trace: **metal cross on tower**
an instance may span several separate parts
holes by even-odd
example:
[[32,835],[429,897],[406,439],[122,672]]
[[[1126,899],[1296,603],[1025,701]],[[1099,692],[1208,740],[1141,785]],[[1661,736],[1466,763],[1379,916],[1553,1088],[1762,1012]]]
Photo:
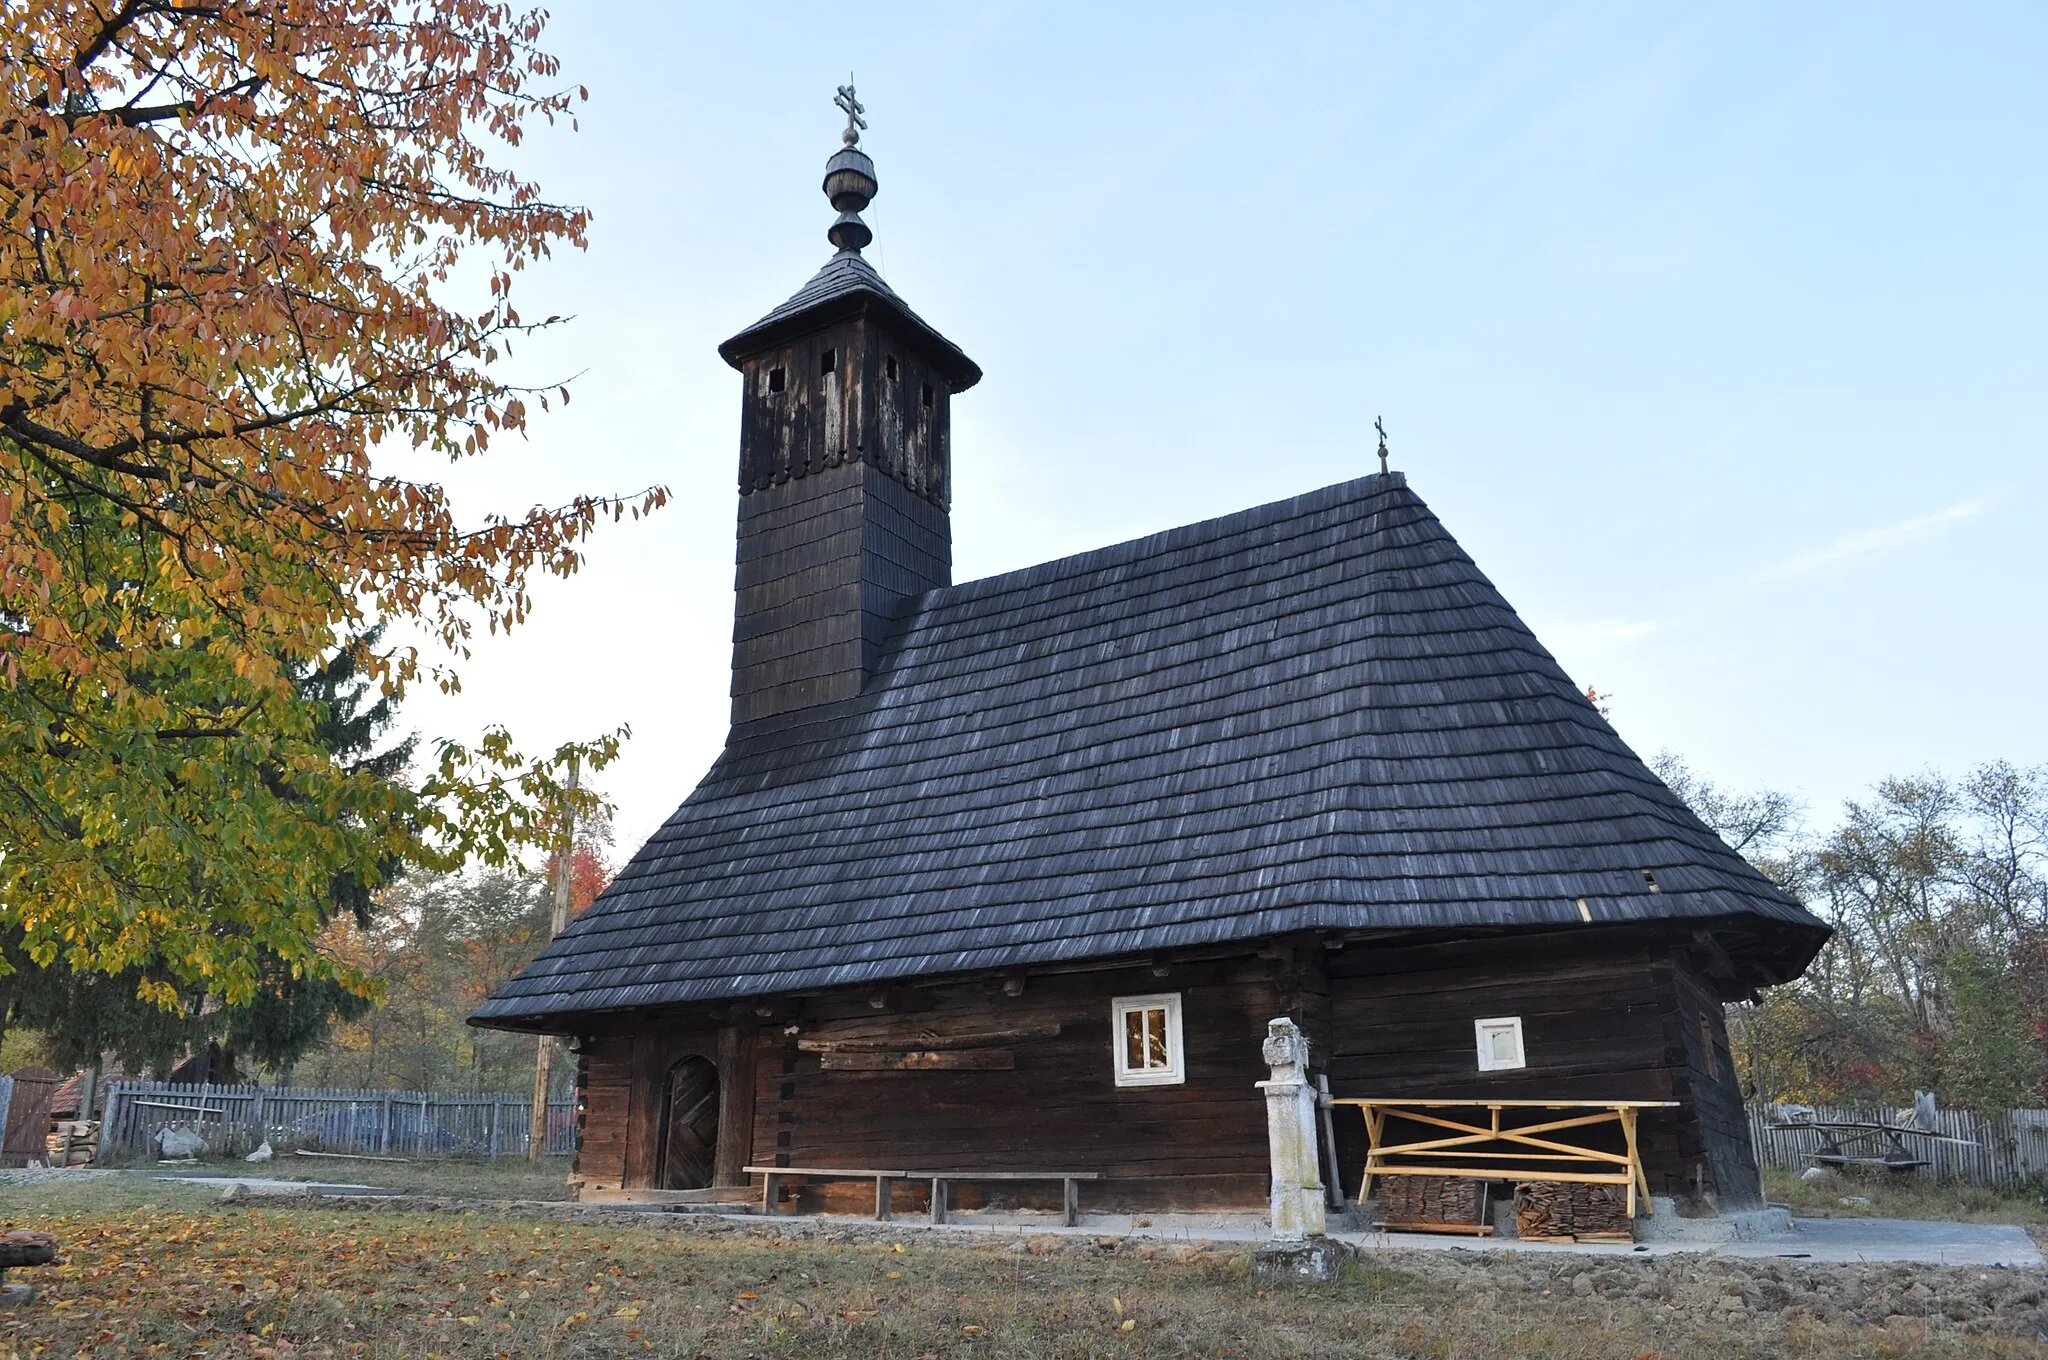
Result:
[[857,145],[860,131],[869,127],[864,117],[865,107],[857,98],[851,75],[848,84],[837,88],[834,104],[847,114],[848,125],[841,137],[847,146]]
[[1383,476],[1388,472],[1389,451],[1387,441],[1387,432],[1385,431],[1382,417],[1376,417],[1375,426],[1379,436],[1378,455],[1381,464],[1380,471]]

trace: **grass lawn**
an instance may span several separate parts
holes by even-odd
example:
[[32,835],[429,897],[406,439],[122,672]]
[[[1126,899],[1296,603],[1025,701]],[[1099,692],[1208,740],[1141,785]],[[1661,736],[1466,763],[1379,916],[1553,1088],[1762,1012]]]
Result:
[[2039,1357],[2032,1338],[1937,1336],[1915,1321],[1881,1325],[1744,1310],[1716,1281],[1696,1308],[1668,1286],[1698,1265],[1630,1261],[1580,1280],[1588,1262],[1552,1256],[1508,1280],[1465,1252],[1460,1284],[1425,1277],[1438,1264],[1409,1257],[1417,1269],[1353,1268],[1334,1286],[1261,1289],[1236,1251],[1123,1244],[1038,1255],[1019,1242],[797,1242],[742,1228],[710,1233],[703,1224],[574,1223],[472,1214],[218,1205],[209,1190],[114,1176],[71,1184],[0,1186],[4,1226],[55,1232],[67,1265],[24,1273],[42,1292],[31,1306],[0,1312],[0,1356],[395,1357],[784,1357],[1234,1357],[1548,1357],[1552,1360],[1669,1360],[1697,1356]]
[[[1769,1201],[1785,1204],[1799,1217],[1866,1217],[2019,1224],[2033,1228],[2048,1228],[2048,1207],[2039,1191],[2000,1191],[1967,1184],[1939,1182],[1913,1173],[1894,1173],[1877,1170],[1852,1170],[1815,1185],[1803,1181],[1793,1172],[1769,1166],[1763,1172],[1765,1196]],[[1856,1199],[1867,1200],[1868,1204],[1844,1203]]]
[[153,1174],[182,1174],[361,1184],[422,1194],[498,1200],[568,1200],[569,1157],[549,1157],[536,1164],[512,1157],[497,1160],[436,1158],[407,1161],[295,1156],[285,1153],[263,1163],[248,1164],[240,1160],[204,1161],[188,1167],[160,1166],[151,1161],[126,1164],[131,1171]]

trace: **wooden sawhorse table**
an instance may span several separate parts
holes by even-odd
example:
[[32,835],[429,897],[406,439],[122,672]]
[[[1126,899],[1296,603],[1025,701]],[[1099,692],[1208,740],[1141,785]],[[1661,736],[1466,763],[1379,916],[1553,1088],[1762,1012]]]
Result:
[[[1364,1115],[1369,1145],[1357,1199],[1363,1204],[1375,1177],[1398,1175],[1470,1178],[1480,1180],[1550,1181],[1624,1186],[1628,1217],[1637,1217],[1639,1203],[1648,1212],[1649,1185],[1638,1147],[1637,1122],[1641,1110],[1677,1107],[1673,1101],[1498,1100],[1472,1099],[1332,1098],[1331,1105],[1358,1107]],[[1426,1136],[1389,1143],[1386,1129],[1390,1119],[1426,1127]],[[1588,1145],[1587,1137],[1605,1129],[1619,1129],[1624,1152]],[[1504,1112],[1537,1112],[1532,1122]]]

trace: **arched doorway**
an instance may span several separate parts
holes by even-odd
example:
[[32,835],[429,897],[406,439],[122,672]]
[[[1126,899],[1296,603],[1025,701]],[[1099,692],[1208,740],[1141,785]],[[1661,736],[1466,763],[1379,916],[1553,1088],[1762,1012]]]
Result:
[[688,1056],[671,1066],[665,1084],[660,1164],[656,1180],[658,1189],[703,1189],[713,1184],[719,1110],[717,1066],[702,1056]]

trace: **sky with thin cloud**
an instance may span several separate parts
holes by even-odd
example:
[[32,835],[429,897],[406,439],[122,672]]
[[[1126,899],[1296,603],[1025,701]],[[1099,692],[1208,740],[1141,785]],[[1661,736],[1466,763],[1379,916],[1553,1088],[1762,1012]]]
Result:
[[1820,548],[1797,553],[1760,571],[1754,579],[1758,584],[1910,545],[1946,530],[1985,509],[1983,502],[1964,502],[1927,514],[1910,517],[1897,523],[1850,533]]
[[688,793],[725,734],[739,388],[714,346],[792,294],[828,256],[822,162],[839,143],[833,86],[856,74],[880,181],[869,256],[910,303],[983,365],[988,378],[956,401],[954,526],[959,579],[999,572],[1306,491],[1373,470],[1373,418],[1384,416],[1399,467],[1575,678],[1609,696],[1613,723],[1640,752],[1674,749],[1715,780],[1790,789],[1822,816],[1887,773],[2047,760],[2043,391],[2048,391],[2046,10],[2038,6],[1014,6],[637,5],[591,0],[558,8],[549,35],[568,82],[590,88],[579,131],[542,129],[515,156],[552,197],[592,206],[591,244],[520,276],[521,310],[574,318],[519,349],[515,377],[572,380],[573,402],[479,462],[438,469],[470,515],[663,482],[676,501],[649,521],[606,528],[576,581],[540,587],[531,624],[478,645],[459,697],[419,696],[406,723],[433,738],[507,722],[531,749],[630,723],[626,758],[603,777],[628,852]]

